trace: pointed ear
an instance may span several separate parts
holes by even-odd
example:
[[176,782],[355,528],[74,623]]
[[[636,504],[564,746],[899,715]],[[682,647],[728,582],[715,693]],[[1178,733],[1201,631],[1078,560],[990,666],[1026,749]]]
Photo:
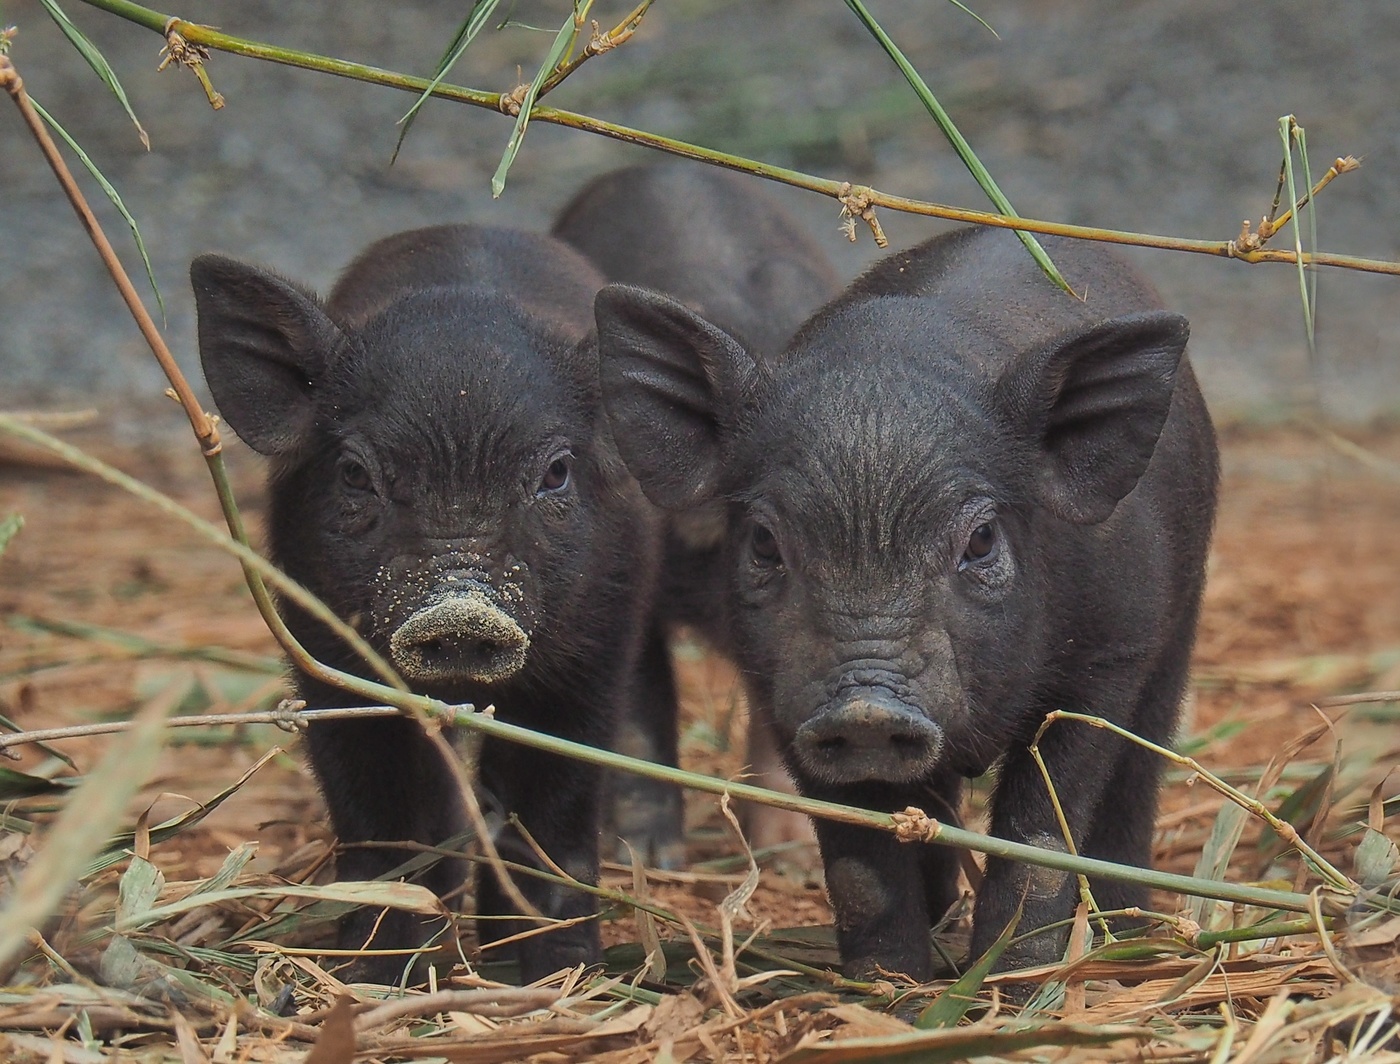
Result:
[[250,265],[217,255],[203,255],[192,261],[191,278],[198,314],[198,340],[205,377],[222,416],[251,448],[267,456],[282,454],[294,449],[309,430],[314,416],[311,391],[343,337],[316,299],[289,282]]
[[732,430],[741,398],[755,371],[754,361],[736,340],[674,300],[640,288],[614,284],[601,289],[595,300],[602,393],[615,441],[629,469],[651,501],[664,508],[683,509],[714,497],[718,488],[727,433]]
[[1186,318],[1165,312],[1148,312],[1110,320],[1021,357],[997,386],[998,399],[1030,436],[1040,441],[1046,455],[1039,478],[1043,500],[1052,512],[1067,521],[1089,525],[1106,519],[1144,474],[1168,414],[1178,369],[1190,332]]

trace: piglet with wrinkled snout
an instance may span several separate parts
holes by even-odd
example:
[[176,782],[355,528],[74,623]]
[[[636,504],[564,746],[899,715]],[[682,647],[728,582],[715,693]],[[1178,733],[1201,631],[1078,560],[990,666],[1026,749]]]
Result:
[[[270,545],[274,560],[360,630],[416,690],[454,704],[494,705],[501,719],[591,745],[609,746],[618,707],[634,690],[659,562],[660,522],[615,453],[601,410],[590,307],[602,279],[583,258],[552,238],[498,229],[446,226],[401,233],[372,245],[348,268],[326,301],[265,270],[219,256],[201,256],[192,265],[202,364],[221,413],[247,443],[270,460]],[[369,879],[389,874],[417,853],[403,843],[439,846],[466,829],[454,775],[413,721],[382,719],[316,723],[308,733],[311,759],[341,843],[340,878]],[[597,882],[598,771],[517,745],[486,740],[480,752],[480,782],[557,864],[585,883]],[[563,930],[522,940],[516,948],[525,980],[600,957],[596,923],[585,920]],[[415,949],[442,932],[442,922],[361,909],[342,924],[342,948]],[[527,901],[547,917],[566,921],[595,911],[590,897],[521,874],[517,884]],[[320,624],[288,606],[288,623],[300,641],[322,662],[363,675],[364,665]],[[458,901],[467,878],[465,861],[447,857],[420,878],[442,898]],[[515,913],[494,877],[478,876],[477,912],[488,918]],[[298,692],[312,707],[355,704],[355,697],[298,674]],[[541,859],[512,827],[497,840],[504,858],[538,867]],[[356,976],[395,981],[406,959],[389,955],[360,962]],[[503,939],[526,925],[489,918],[477,924],[482,940]]]
[[[1052,285],[1010,232],[966,229],[885,259],[807,322],[779,357],[758,360],[724,331],[674,301],[634,287],[607,286],[596,299],[604,402],[623,457],[650,499],[671,510],[723,499],[727,512],[724,551],[733,645],[757,710],[771,723],[799,789],[815,797],[886,811],[917,805],[941,820],[957,818],[963,778],[996,770],[991,831],[1007,839],[1065,849],[1055,809],[1027,747],[1049,710],[1098,714],[1158,743],[1170,742],[1187,676],[1215,502],[1217,467],[1213,430],[1186,357],[1187,321],[1163,310],[1153,290],[1112,253],[1077,242],[1046,240],[1048,250],[1083,302]],[[927,930],[956,898],[957,856],[949,849],[901,844],[883,832],[820,821],[818,831],[844,966],[855,975],[885,969],[927,979],[934,970]],[[1039,744],[1079,853],[1128,864],[1148,864],[1160,764],[1142,749],[1096,729],[1061,722]],[[1022,931],[1070,920],[1078,897],[1073,877],[990,858],[974,912],[973,954],[982,953],[1024,901]],[[1002,957],[1003,968],[1056,960],[1068,939],[1064,929],[1025,940]],[[1092,883],[1100,907],[1115,910],[1146,901],[1143,891],[1117,882]]]

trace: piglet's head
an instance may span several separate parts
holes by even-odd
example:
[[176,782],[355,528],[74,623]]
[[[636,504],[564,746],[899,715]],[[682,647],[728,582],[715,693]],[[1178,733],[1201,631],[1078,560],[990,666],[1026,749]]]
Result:
[[292,283],[252,266],[217,256],[202,256],[192,264],[202,365],[221,414],[245,442],[272,461],[270,533],[275,560],[362,631],[415,688],[448,697],[517,679],[528,666],[549,667],[534,651],[541,616],[571,619],[577,572],[606,531],[589,515],[610,479],[594,460],[594,420],[588,403],[597,383],[569,378],[571,339],[540,325],[508,298],[442,287],[407,294],[353,327],[342,325],[318,299]]
[[1049,566],[1071,563],[1055,554],[1056,529],[1107,521],[1147,468],[1168,410],[1188,327],[1179,316],[1156,311],[1089,324],[1024,350],[1007,350],[1005,337],[982,336],[918,299],[885,298],[835,303],[807,324],[782,356],[760,366],[734,339],[670,299],[632,287],[608,286],[595,300],[604,402],[620,451],[643,490],[658,505],[681,510],[718,497],[729,505],[726,545],[735,646],[758,710],[774,723],[794,772],[812,784],[910,783],[941,767],[976,775],[1008,748],[1012,730],[1025,727],[1015,708],[1043,670]]

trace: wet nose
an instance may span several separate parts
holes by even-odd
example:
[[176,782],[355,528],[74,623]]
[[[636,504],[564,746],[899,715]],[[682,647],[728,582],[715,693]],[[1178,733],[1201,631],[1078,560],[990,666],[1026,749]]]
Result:
[[390,637],[390,650],[393,663],[409,681],[439,683],[469,680],[488,684],[510,678],[524,666],[529,639],[518,623],[479,589],[449,593],[411,615]]
[[934,768],[943,744],[943,730],[922,713],[881,688],[864,688],[846,692],[798,728],[793,748],[802,766],[816,778],[833,783],[848,783],[874,779],[897,783],[910,782]]

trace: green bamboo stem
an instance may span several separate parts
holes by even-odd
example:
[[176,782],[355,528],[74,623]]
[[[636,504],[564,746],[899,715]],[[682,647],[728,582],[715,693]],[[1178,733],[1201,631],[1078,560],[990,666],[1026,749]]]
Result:
[[[855,191],[867,197],[870,205],[916,215],[1064,237],[1230,258],[1251,264],[1269,262],[1296,264],[1300,259],[1294,251],[1244,247],[1234,240],[1216,241],[1171,237],[1045,221],[967,209],[894,195],[751,160],[568,111],[536,105],[530,119],[575,129],[738,171],[838,199]],[[420,94],[430,89],[431,81],[375,67],[253,41],[172,17],[127,0],[83,0],[88,4],[164,35],[167,24],[192,43],[215,50]],[[1302,263],[1400,276],[1400,262],[1318,252],[1303,254]],[[433,96],[500,112],[504,95],[440,83],[430,92]]]
[[1037,744],[1047,728],[1057,720],[1075,721],[1108,731],[1140,746],[1163,758],[1189,769],[1220,794],[1266,822],[1275,833],[1300,851],[1308,862],[1314,866],[1332,888],[1346,892],[1355,891],[1356,885],[1302,839],[1292,825],[1278,817],[1260,801],[1245,794],[1208,770],[1194,759],[1149,741],[1101,717],[1074,712],[1057,710],[1049,713],[1038,731],[1033,746]]

